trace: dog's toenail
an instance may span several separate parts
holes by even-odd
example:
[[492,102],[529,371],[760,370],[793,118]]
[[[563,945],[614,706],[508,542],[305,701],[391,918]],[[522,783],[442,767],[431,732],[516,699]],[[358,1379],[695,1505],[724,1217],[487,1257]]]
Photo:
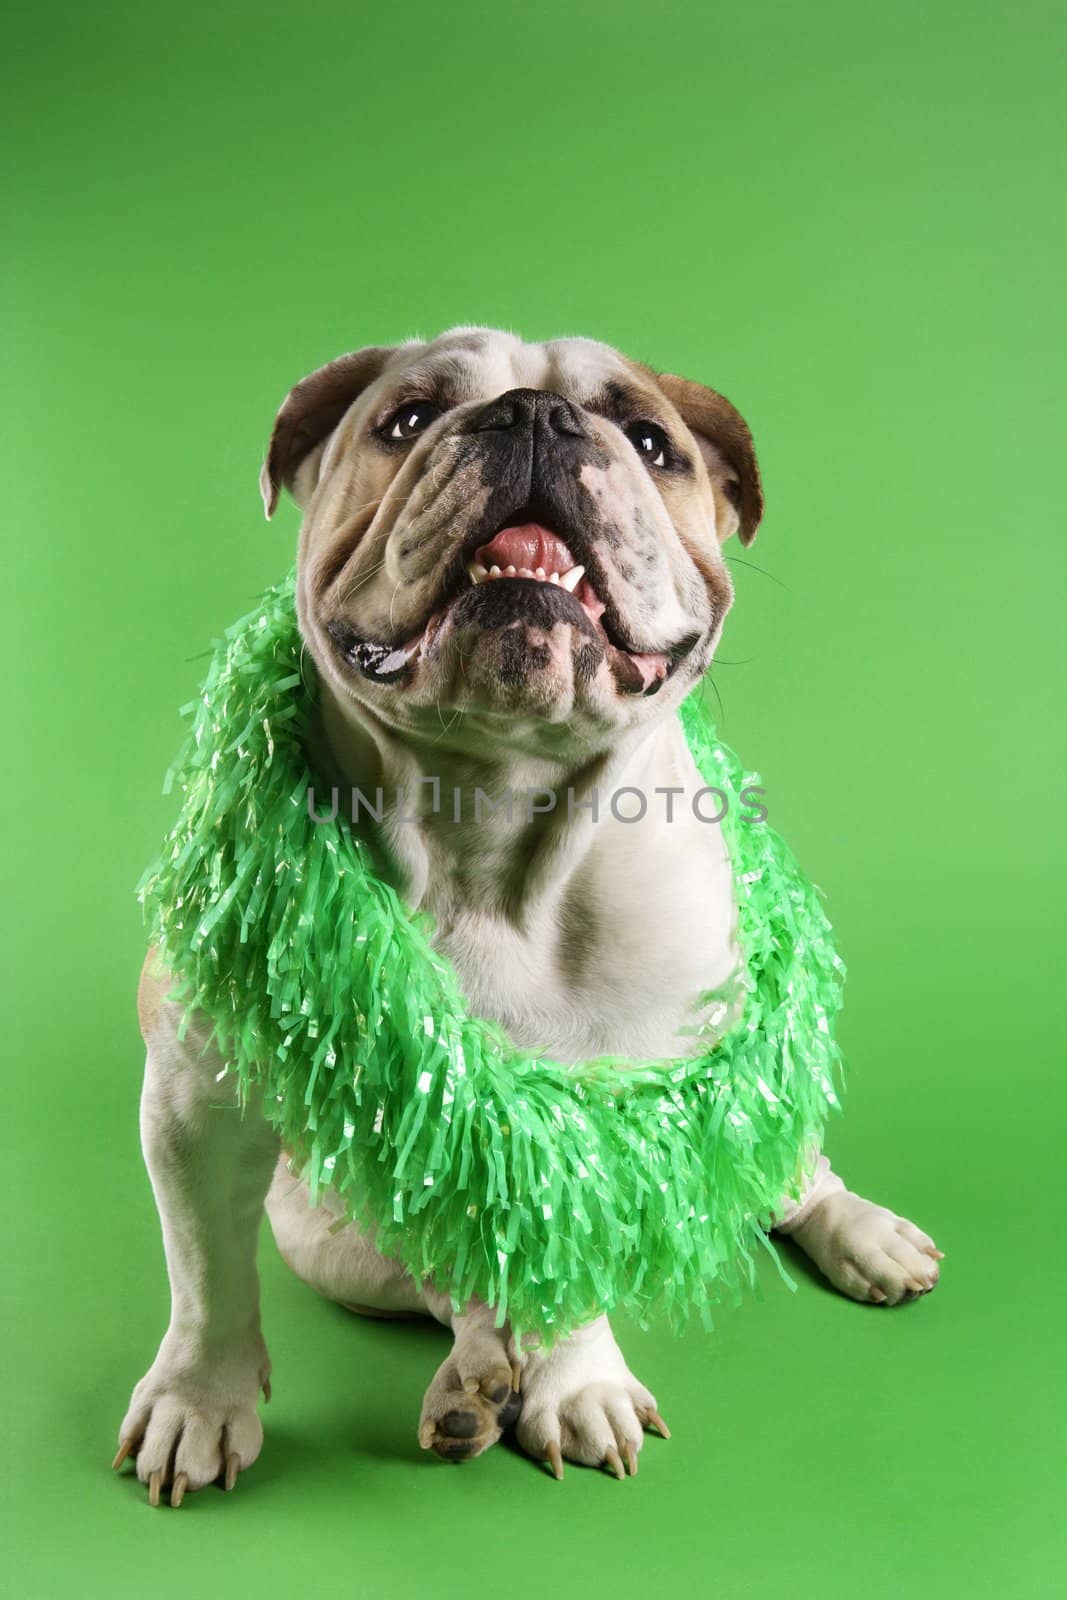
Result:
[[454,1439],[471,1439],[479,1432],[480,1421],[476,1413],[469,1411],[451,1410],[441,1420],[439,1426],[443,1433]]
[[488,1397],[493,1403],[498,1405],[502,1403],[511,1391],[510,1383],[503,1383],[496,1386],[488,1393]]

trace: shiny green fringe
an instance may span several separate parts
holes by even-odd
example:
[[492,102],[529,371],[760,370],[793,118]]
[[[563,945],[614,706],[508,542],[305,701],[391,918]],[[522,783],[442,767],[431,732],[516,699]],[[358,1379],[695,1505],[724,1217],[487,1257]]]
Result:
[[607,1058],[570,1067],[515,1047],[497,1025],[470,1015],[454,970],[431,946],[429,919],[411,912],[374,873],[367,848],[343,821],[321,826],[308,817],[305,736],[316,693],[313,669],[300,645],[292,573],[217,645],[183,750],[169,776],[183,796],[179,818],[138,891],[178,999],[212,1019],[213,1040],[246,1096],[252,1085],[315,1195],[326,1186],[341,1197],[348,1217],[373,1230],[379,1249],[450,1294],[457,1308],[475,1294],[546,1344],[603,1311],[623,1307],[644,1324],[655,1311],[678,1325],[749,1282],[776,1202],[797,1196],[841,1082],[833,1028],[843,973],[818,896],[769,825],[737,820],[736,795],[754,779],[716,739],[692,694],[679,713],[703,779],[732,797],[724,827],[734,869],[745,969],[743,1017],[721,1040],[695,1040],[693,1056],[619,1067]]

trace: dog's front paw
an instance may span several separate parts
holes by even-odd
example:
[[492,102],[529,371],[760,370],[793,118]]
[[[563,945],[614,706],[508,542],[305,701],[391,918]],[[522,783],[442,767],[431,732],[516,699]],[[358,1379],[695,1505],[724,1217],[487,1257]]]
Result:
[[636,1473],[645,1427],[655,1427],[665,1439],[670,1433],[658,1412],[655,1397],[630,1373],[605,1316],[560,1342],[547,1355],[529,1354],[522,1375],[522,1411],[517,1428],[517,1439],[524,1451],[535,1459],[548,1462],[557,1478],[563,1477],[563,1458],[588,1466],[607,1468],[617,1478]]
[[855,1300],[876,1304],[895,1305],[931,1291],[938,1283],[941,1253],[931,1238],[907,1220],[846,1190],[831,1194],[818,1203],[791,1235],[836,1288]]
[[424,1449],[431,1449],[444,1460],[454,1462],[471,1459],[491,1447],[517,1418],[522,1403],[518,1390],[518,1366],[506,1331],[493,1326],[486,1315],[480,1312],[458,1321],[453,1351],[439,1369],[425,1394],[419,1428],[419,1442]]
[[251,1466],[259,1455],[264,1435],[256,1408],[260,1389],[269,1400],[269,1357],[259,1332],[209,1348],[201,1339],[185,1337],[168,1330],[154,1363],[135,1388],[119,1433],[119,1449],[112,1466],[118,1468],[128,1456],[135,1456],[137,1477],[148,1486],[150,1505],[159,1505],[162,1488],[170,1486],[169,1505],[179,1507],[186,1492],[196,1490],[222,1476],[226,1490],[233,1488],[239,1472]]

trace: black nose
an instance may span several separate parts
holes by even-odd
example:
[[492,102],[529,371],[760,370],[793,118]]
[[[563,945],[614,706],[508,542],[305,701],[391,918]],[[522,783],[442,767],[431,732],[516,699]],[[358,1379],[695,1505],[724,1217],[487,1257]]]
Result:
[[486,405],[472,424],[475,431],[501,431],[522,428],[543,428],[555,434],[583,438],[590,437],[580,410],[555,392],[520,388],[507,391]]

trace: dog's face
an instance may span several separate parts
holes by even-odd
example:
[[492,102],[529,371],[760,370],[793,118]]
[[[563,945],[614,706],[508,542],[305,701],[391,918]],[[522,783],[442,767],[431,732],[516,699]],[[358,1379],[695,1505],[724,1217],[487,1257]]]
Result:
[[559,724],[611,733],[678,702],[708,664],[733,594],[719,545],[734,530],[748,543],[762,513],[759,478],[748,428],[724,398],[684,379],[657,375],[601,344],[578,338],[533,345],[491,329],[456,329],[431,342],[365,350],[338,359],[297,385],[278,413],[261,481],[269,517],[284,483],[305,511],[298,565],[298,607],[302,633],[317,665],[334,687],[398,728],[439,727],[470,714],[471,723]]

